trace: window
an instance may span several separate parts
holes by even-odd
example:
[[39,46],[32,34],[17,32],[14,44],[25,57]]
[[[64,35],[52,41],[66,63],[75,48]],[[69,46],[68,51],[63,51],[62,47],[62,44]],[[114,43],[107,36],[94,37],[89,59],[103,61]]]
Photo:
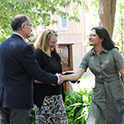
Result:
[[65,19],[62,17],[60,17],[60,30],[66,30],[67,28],[67,19]]

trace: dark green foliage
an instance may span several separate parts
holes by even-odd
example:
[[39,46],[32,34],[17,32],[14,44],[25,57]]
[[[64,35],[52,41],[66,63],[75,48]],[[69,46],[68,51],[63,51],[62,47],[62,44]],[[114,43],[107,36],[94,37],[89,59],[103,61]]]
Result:
[[30,109],[30,115],[29,124],[35,124],[35,113],[34,108],[32,109]]
[[86,124],[86,122],[88,114],[91,101],[91,99],[92,91],[88,91],[87,89],[81,90],[81,89],[78,91],[73,91],[73,95],[66,93],[66,97],[65,104],[66,111],[69,123],[70,124]]
[[[79,22],[78,9],[80,7],[81,3],[79,0],[78,1],[74,1],[73,4],[74,6],[75,4],[77,5],[76,11],[71,8],[73,7],[70,6],[72,2],[72,0],[20,0],[0,0],[0,43],[4,40],[10,36],[11,36],[12,30],[11,25],[10,25],[12,20],[14,16],[18,14],[23,13],[30,17],[31,20],[35,27],[39,25],[44,25],[48,26],[51,24],[57,23],[58,20],[56,18],[52,18],[53,15],[57,15],[59,16],[61,15],[62,17],[69,18],[69,20],[74,20],[78,22]],[[66,10],[69,6],[69,11],[72,12],[70,15],[68,11],[66,11]],[[65,7],[66,9],[64,9]]]

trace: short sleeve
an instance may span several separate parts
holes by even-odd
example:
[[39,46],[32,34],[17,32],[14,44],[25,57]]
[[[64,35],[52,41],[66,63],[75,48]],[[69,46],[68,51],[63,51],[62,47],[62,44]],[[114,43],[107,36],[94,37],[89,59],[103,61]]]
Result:
[[88,60],[89,56],[88,58],[89,54],[87,53],[83,58],[80,65],[79,64],[79,68],[83,68],[83,69],[87,70],[88,66]]
[[114,57],[115,64],[117,68],[117,70],[119,70],[123,68],[124,68],[124,59],[122,55],[118,52],[119,51],[115,49],[113,50],[114,54],[113,53]]

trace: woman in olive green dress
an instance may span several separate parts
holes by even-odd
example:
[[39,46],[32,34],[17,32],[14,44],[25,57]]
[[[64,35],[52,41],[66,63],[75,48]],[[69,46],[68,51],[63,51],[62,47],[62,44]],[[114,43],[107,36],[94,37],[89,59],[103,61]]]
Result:
[[89,36],[89,45],[94,47],[84,56],[84,57],[79,67],[79,68],[75,74],[62,76],[64,81],[65,80],[69,80],[71,81],[79,79],[87,69],[88,67],[95,76],[95,87],[93,88],[92,101],[90,107],[87,123],[88,124],[114,124],[118,114],[121,108],[124,103],[124,86],[123,82],[124,78],[124,63],[122,55],[118,52],[117,48],[114,46],[114,42],[111,39],[106,29],[101,27],[96,27],[91,29],[91,33]]

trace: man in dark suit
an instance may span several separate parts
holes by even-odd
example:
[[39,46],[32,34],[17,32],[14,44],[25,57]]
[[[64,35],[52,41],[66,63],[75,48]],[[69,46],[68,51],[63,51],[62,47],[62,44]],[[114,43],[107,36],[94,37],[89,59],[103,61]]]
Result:
[[0,124],[28,124],[29,120],[29,111],[33,106],[33,81],[31,80],[35,79],[44,83],[49,84],[51,83],[56,85],[58,84],[56,83],[61,84],[61,77],[60,79],[60,83],[58,83],[58,79],[60,78],[55,75],[48,73],[44,72],[46,71],[41,70],[36,60],[35,60],[33,51],[32,47],[25,42],[24,39],[30,37],[31,31],[32,33],[32,29],[31,27],[33,26],[29,17],[24,14],[20,14],[15,16],[11,23],[11,26],[13,30],[13,32],[12,36],[4,41],[0,44],[0,106],[2,117],[1,122]]

